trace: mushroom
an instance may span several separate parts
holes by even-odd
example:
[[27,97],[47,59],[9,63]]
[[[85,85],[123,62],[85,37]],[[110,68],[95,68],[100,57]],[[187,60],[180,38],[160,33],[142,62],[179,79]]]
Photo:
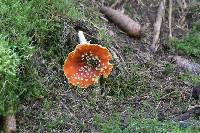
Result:
[[101,75],[105,78],[107,78],[112,71],[113,65],[108,62],[113,58],[111,54],[107,48],[97,44],[91,44],[87,42],[82,31],[79,31],[78,34],[80,44],[77,45],[74,51],[70,52],[64,63],[64,73],[66,77],[68,80],[68,82],[75,86],[78,86],[82,88],[86,88],[95,83],[97,83]]

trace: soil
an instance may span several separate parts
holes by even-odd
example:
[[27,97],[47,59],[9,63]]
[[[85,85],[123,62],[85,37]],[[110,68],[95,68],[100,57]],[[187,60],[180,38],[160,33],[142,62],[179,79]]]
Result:
[[[57,49],[60,56],[55,59],[49,59],[44,55],[48,51],[48,47],[46,48],[41,47],[39,53],[33,56],[32,61],[42,80],[43,86],[48,94],[33,101],[25,100],[17,114],[18,132],[28,132],[26,133],[36,132],[100,132],[100,127],[95,123],[95,119],[98,114],[102,120],[106,120],[111,114],[118,112],[122,114],[122,125],[126,126],[128,118],[136,112],[144,109],[146,119],[147,118],[169,119],[174,116],[179,115],[186,111],[192,105],[198,104],[196,100],[191,98],[191,94],[193,86],[194,85],[183,82],[179,76],[185,72],[171,61],[171,57],[178,54],[170,51],[168,43],[169,37],[168,18],[168,14],[167,10],[162,26],[159,43],[160,47],[156,53],[151,53],[150,46],[152,42],[153,28],[159,4],[158,0],[127,0],[123,7],[119,7],[134,20],[140,23],[145,29],[145,35],[140,39],[132,38],[128,36],[117,27],[117,26],[110,22],[104,22],[104,26],[108,29],[108,32],[114,39],[108,47],[111,51],[115,51],[116,57],[113,62],[115,66],[111,75],[107,80],[111,80],[123,73],[129,75],[128,72],[132,72],[132,66],[136,65],[140,66],[139,74],[146,76],[148,89],[138,95],[134,95],[123,98],[113,96],[106,92],[109,88],[104,85],[96,85],[84,90],[69,85],[63,73],[63,63],[67,54],[68,53],[73,50],[78,41],[76,34],[76,30],[81,30],[86,31],[86,37],[93,43],[99,43],[103,45],[104,40],[99,40],[94,32],[98,30],[85,22],[79,21],[75,22],[65,19],[60,20],[61,25],[68,25],[67,29],[61,27],[62,39]],[[182,9],[179,7],[178,3],[174,3],[173,7],[172,22],[172,32],[174,37],[181,38],[190,30],[192,22],[196,22],[199,15]],[[88,3],[98,10],[102,3],[94,0]],[[165,68],[168,64],[172,65],[172,72],[167,72]],[[161,92],[161,98],[156,99],[155,92]],[[108,1],[103,4],[109,6],[113,3]],[[82,6],[87,7],[87,6],[84,2],[80,2]],[[125,76],[124,80],[128,80],[131,76]],[[99,88],[104,90],[102,94],[99,93]],[[168,9],[168,3],[166,3],[166,9]],[[184,16],[186,20],[182,20]]]

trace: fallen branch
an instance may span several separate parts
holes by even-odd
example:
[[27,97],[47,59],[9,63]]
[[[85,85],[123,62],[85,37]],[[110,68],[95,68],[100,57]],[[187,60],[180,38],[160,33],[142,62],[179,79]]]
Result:
[[169,37],[172,38],[172,34],[171,23],[172,19],[171,21],[172,15],[172,7],[173,1],[171,0],[169,0]]
[[108,17],[111,21],[117,25],[118,27],[129,35],[133,37],[141,37],[141,36],[143,32],[143,30],[140,24],[136,22],[126,15],[122,13],[121,12],[108,7],[102,7],[100,10],[104,15]]
[[156,22],[154,24],[154,32],[153,39],[151,47],[150,47],[153,52],[156,52],[159,46],[158,42],[159,38],[160,32],[162,21],[163,17],[164,19],[165,11],[165,5],[166,1],[164,0],[162,0],[160,3],[158,10],[157,16],[156,18]]
[[174,56],[173,59],[177,65],[185,70],[190,72],[194,75],[200,75],[200,65],[191,61],[180,56]]

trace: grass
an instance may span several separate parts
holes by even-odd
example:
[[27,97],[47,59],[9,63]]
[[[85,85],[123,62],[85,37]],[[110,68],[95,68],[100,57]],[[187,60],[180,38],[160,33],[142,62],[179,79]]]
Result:
[[116,76],[114,77],[110,77],[110,79],[106,80],[105,81],[105,86],[107,87],[108,91],[108,95],[120,98],[128,97],[133,96],[138,96],[142,94],[147,92],[148,90],[147,82],[148,78],[144,75],[140,74],[139,70],[144,69],[139,66],[133,65],[130,69],[132,70],[128,71],[131,73],[127,74],[132,76],[128,77],[124,77],[124,74],[120,73]]
[[127,133],[134,132],[161,133],[173,132],[174,133],[197,133],[200,129],[197,127],[189,126],[188,124],[187,128],[177,123],[170,121],[166,121],[162,122],[155,119],[150,119],[137,116],[131,116],[127,122],[128,123],[123,124],[123,119],[119,113],[116,113],[107,118],[106,122],[105,120],[104,122],[98,115],[95,117],[95,121],[101,128],[101,133]]

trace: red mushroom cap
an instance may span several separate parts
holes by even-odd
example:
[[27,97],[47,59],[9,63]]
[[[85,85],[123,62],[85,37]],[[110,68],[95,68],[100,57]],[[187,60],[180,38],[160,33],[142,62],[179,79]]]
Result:
[[112,59],[112,56],[108,50],[108,49],[97,44],[79,44],[74,51],[70,52],[68,55],[67,59],[65,60],[64,67],[64,73],[70,83],[75,86],[79,86],[82,88],[86,88],[92,84],[98,82],[98,80],[101,75],[106,79],[111,72],[113,67],[114,66],[108,62]]

